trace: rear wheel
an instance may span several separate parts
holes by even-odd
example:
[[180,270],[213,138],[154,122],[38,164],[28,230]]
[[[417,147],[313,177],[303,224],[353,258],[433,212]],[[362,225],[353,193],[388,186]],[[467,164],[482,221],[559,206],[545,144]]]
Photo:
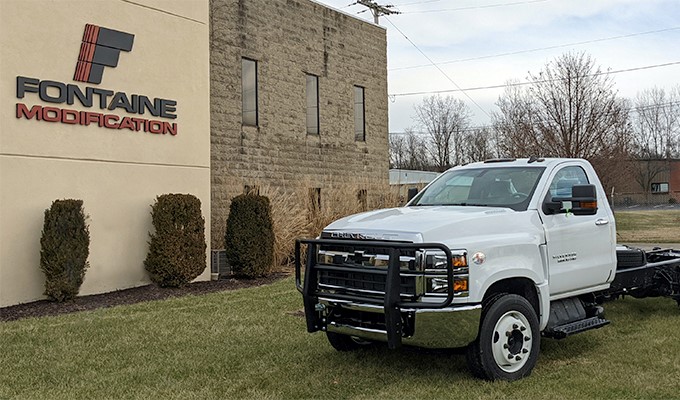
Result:
[[326,332],[327,338],[332,347],[339,351],[345,352],[346,351],[353,351],[363,347],[370,346],[373,342],[365,340],[351,336],[340,334],[332,332]]
[[474,375],[487,380],[506,380],[511,381],[523,378],[529,375],[536,363],[540,346],[540,335],[536,313],[530,303],[524,298],[518,295],[506,294],[494,298],[485,305],[479,332],[477,339],[468,348],[467,360],[471,371]]

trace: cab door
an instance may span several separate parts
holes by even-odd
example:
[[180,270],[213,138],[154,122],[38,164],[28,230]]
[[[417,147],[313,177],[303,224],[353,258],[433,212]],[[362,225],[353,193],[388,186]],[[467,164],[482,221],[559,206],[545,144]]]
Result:
[[[547,244],[550,296],[605,284],[612,278],[615,262],[613,238],[613,229],[614,221],[608,207],[601,205],[608,200],[598,188],[598,209],[596,215],[575,215],[568,212],[547,215],[544,210],[540,210],[545,230]],[[589,178],[584,168],[579,165],[566,165],[555,170],[552,175],[549,187],[543,195],[544,202],[552,197],[571,197],[571,189],[574,185],[595,183],[598,179],[594,176]],[[595,184],[599,189],[601,185]]]

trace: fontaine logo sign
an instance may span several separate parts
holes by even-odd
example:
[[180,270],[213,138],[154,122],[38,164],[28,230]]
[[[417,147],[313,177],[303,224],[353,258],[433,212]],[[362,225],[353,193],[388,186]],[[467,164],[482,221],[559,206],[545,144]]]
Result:
[[79,56],[74,77],[74,80],[96,84],[101,83],[104,67],[116,67],[118,63],[121,50],[129,53],[132,49],[135,35],[90,24],[86,24],[84,32]]
[[[176,100],[153,98],[138,94],[131,94],[93,87],[82,87],[57,81],[17,76],[17,98],[22,99],[30,93],[34,94],[42,101],[48,103],[73,105],[77,104],[83,107],[122,111],[136,116],[121,116],[116,114],[77,110],[36,104],[29,107],[24,103],[16,103],[16,118],[85,126],[94,125],[102,128],[146,133],[178,135],[177,123],[164,120],[151,119],[140,117],[145,114],[164,119],[176,119]],[[106,67],[115,68],[119,63],[121,52],[131,52],[135,35],[90,24],[86,24],[74,75],[74,81],[100,85]]]

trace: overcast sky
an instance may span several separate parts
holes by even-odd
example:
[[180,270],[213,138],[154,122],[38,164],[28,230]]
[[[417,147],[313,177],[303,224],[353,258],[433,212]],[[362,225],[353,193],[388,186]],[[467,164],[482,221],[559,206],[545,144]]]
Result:
[[[415,125],[413,108],[426,94],[408,94],[413,93],[451,90],[501,85],[510,80],[526,81],[529,72],[536,74],[552,59],[568,51],[586,51],[603,70],[619,71],[672,63],[676,64],[613,74],[617,90],[622,97],[634,98],[640,90],[655,87],[670,88],[680,84],[680,0],[378,0],[378,4],[392,4],[403,14],[380,17],[380,25],[387,28],[388,80],[390,132],[403,132],[405,128]],[[476,126],[490,123],[489,114],[496,110],[495,103],[503,88],[441,93],[465,100],[474,115],[471,122]],[[337,9],[372,22],[373,16],[361,5],[350,5],[355,0],[316,0]],[[432,65],[428,58],[438,65],[441,71]]]

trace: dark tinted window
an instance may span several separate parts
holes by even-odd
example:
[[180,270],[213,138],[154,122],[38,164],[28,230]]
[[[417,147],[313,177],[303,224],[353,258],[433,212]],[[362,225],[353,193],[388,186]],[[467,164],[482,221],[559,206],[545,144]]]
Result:
[[354,86],[354,113],[355,141],[365,141],[365,113],[364,92],[364,88],[359,86]]
[[258,126],[257,92],[257,61],[244,58],[242,60],[242,125]]
[[306,77],[306,130],[308,134],[319,135],[319,104],[318,77],[313,75],[308,74]]

